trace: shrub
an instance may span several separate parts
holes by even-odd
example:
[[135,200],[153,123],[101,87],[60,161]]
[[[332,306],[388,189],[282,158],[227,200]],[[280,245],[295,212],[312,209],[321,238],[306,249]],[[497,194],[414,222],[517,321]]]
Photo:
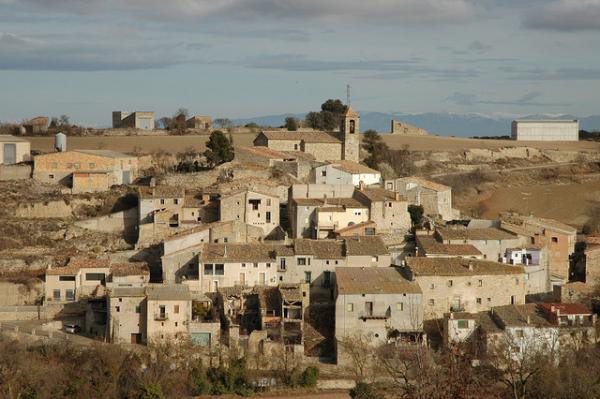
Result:
[[300,379],[300,384],[302,387],[311,388],[316,387],[318,381],[319,373],[319,369],[315,366],[308,366],[302,373]]
[[372,385],[362,382],[357,382],[355,388],[351,389],[350,393],[351,399],[383,399],[383,396],[376,392]]
[[156,383],[151,383],[142,385],[139,396],[139,399],[164,399],[165,397],[161,388],[160,384]]

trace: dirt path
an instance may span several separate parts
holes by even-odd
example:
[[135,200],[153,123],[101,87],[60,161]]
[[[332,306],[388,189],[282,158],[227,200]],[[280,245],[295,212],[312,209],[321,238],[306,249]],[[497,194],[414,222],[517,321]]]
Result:
[[[553,168],[559,167],[580,164],[577,162],[566,162],[562,163],[552,163],[540,165],[517,167],[496,170],[499,172],[510,172],[519,171],[540,169]],[[429,175],[429,177],[434,178],[453,175],[457,175],[466,174],[470,173],[470,171],[458,171],[456,172],[449,172],[433,174]]]

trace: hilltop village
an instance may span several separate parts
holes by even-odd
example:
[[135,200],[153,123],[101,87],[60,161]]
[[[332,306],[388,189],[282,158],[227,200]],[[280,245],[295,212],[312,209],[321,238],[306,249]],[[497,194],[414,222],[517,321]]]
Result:
[[[557,220],[507,211],[490,220],[465,214],[454,206],[452,187],[414,173],[393,176],[365,158],[372,156],[361,137],[360,114],[345,106],[333,131],[310,128],[258,129],[252,146],[232,146],[227,134],[212,128],[210,117],[192,117],[178,121],[187,127],[211,133],[205,160],[191,154],[187,169],[164,175],[157,173],[165,159],[163,155],[74,148],[68,135],[56,133],[54,151],[32,151],[26,135],[0,136],[5,223],[0,240],[0,332],[16,339],[34,342],[69,341],[83,346],[98,342],[136,348],[186,342],[199,350],[207,364],[226,355],[246,359],[257,370],[280,370],[282,360],[292,369],[309,365],[321,370],[321,376],[368,374],[379,357],[367,353],[420,353],[424,347],[443,352],[458,348],[471,356],[474,364],[494,364],[503,353],[504,370],[534,349],[545,356],[597,345],[597,280],[600,275],[600,237],[579,234],[578,228]],[[154,129],[153,113],[113,113],[114,129]],[[392,121],[393,134],[427,136],[423,129]],[[534,140],[562,140],[561,133],[548,121],[549,136],[538,134]],[[34,134],[47,126],[48,120],[32,121],[22,128]],[[513,124],[514,140],[528,133]],[[565,128],[568,141],[577,127],[568,122]]]

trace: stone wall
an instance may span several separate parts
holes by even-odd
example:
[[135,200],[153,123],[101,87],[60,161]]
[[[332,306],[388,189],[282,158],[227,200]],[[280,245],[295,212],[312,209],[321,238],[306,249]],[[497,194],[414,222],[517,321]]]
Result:
[[40,279],[32,278],[22,282],[0,281],[0,306],[18,306],[35,304],[37,299],[43,295],[43,283]]
[[90,219],[75,222],[76,226],[89,230],[110,233],[121,233],[124,235],[132,235],[137,231],[138,219],[138,208],[136,207],[124,211],[113,213],[108,215]]
[[394,134],[405,135],[416,136],[420,136],[429,135],[428,131],[424,129],[410,124],[395,120],[391,120],[391,133]]
[[29,203],[24,203],[19,205],[15,212],[15,217],[26,218],[71,218],[75,209],[80,206],[85,205],[93,206],[100,205],[101,201],[97,199],[91,199],[75,198],[77,199],[44,201]]
[[16,164],[14,165],[0,165],[0,181],[13,180],[25,180],[31,178],[32,170],[32,164]]

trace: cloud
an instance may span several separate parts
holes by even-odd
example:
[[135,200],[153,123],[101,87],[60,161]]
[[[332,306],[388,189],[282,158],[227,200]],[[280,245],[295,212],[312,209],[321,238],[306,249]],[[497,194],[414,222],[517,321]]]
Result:
[[537,29],[541,29],[565,31],[600,30],[600,0],[558,0],[542,6],[530,9],[526,14],[523,22],[526,27]]
[[534,92],[529,92],[517,99],[511,100],[498,100],[480,99],[477,95],[459,92],[455,92],[446,98],[447,101],[464,106],[471,106],[479,104],[484,105],[506,105],[529,106],[539,107],[566,106],[570,104],[549,102],[534,101],[542,96],[542,92],[532,91]]
[[600,80],[600,69],[596,68],[576,68],[574,67],[560,68],[553,70],[541,68],[540,67],[527,69],[521,69],[513,67],[499,67],[500,70],[508,74],[511,79],[520,80],[538,81],[577,80]]
[[479,40],[475,40],[468,45],[468,50],[479,52],[483,52],[486,51],[491,50],[493,46],[488,44],[483,43]]
[[399,60],[393,59],[369,60],[332,60],[312,59],[303,55],[293,54],[278,54],[274,55],[249,58],[240,62],[244,67],[259,69],[268,69],[299,72],[324,72],[329,71],[352,72],[362,72],[369,73],[363,78],[378,79],[401,79],[413,77],[425,77],[437,79],[460,78],[477,76],[477,72],[473,70],[463,70],[447,68],[429,67],[422,58],[412,58]]
[[39,70],[62,71],[130,70],[163,68],[191,61],[179,55],[179,51],[169,46],[154,43],[149,45],[128,44],[116,41],[105,43],[99,42],[78,44],[62,41],[44,41],[7,33],[3,33],[0,37],[0,70]]
[[31,8],[68,13],[88,14],[111,11],[126,11],[137,17],[177,21],[209,17],[233,18],[258,20],[277,19],[299,19],[304,20],[349,18],[372,22],[377,21],[386,21],[390,23],[405,22],[427,22],[450,23],[462,22],[475,15],[476,11],[475,2],[471,0],[324,0],[171,0],[167,1],[161,0],[15,0],[15,2]]

